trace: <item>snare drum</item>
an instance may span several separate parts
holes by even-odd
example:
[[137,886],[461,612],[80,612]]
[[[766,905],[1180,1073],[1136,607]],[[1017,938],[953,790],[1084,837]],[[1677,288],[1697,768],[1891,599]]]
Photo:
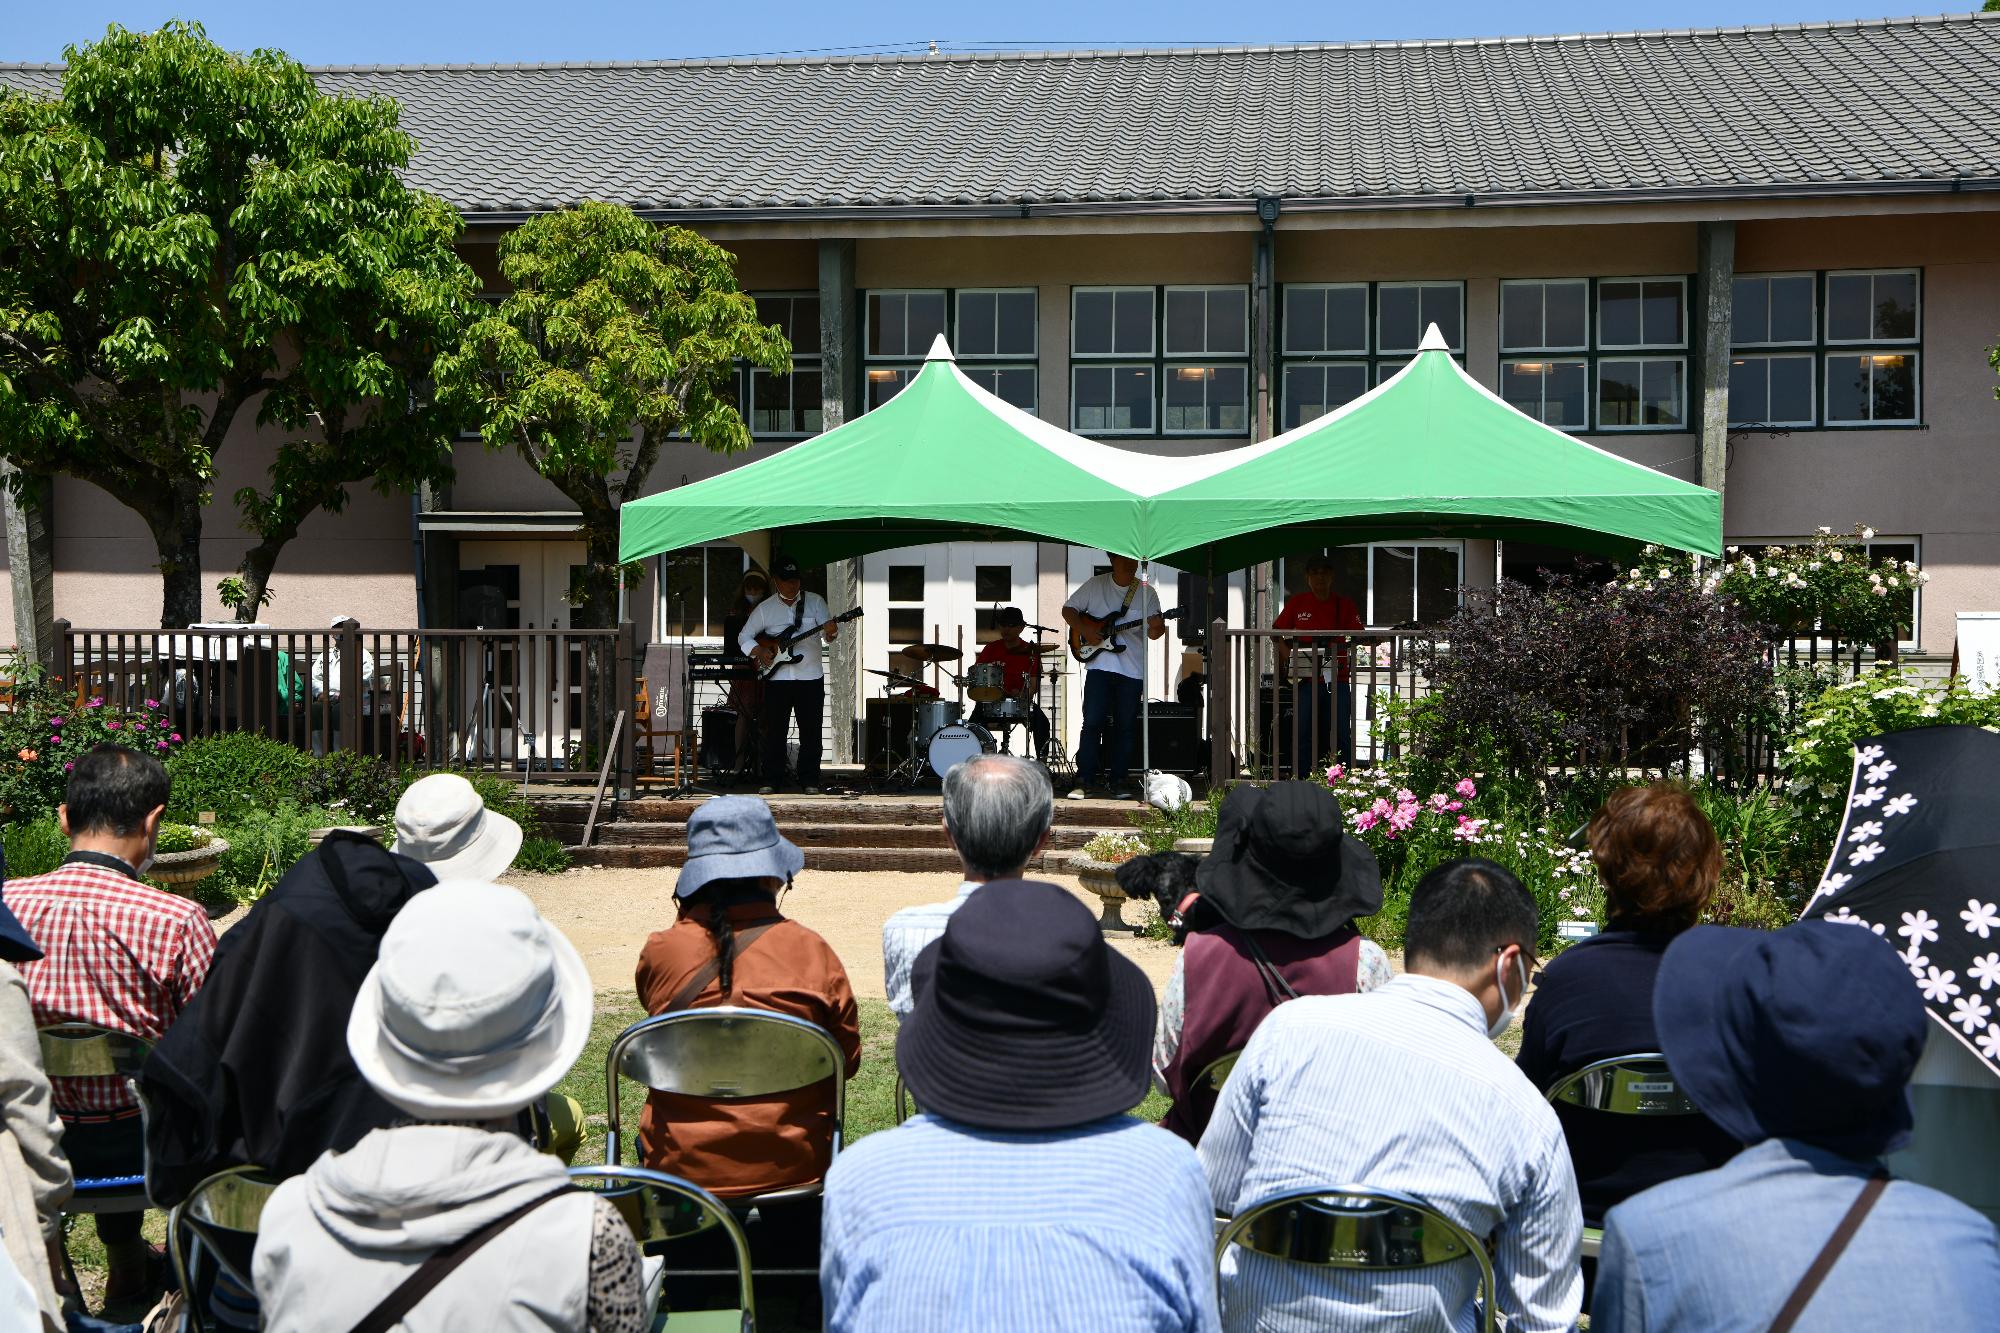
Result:
[[952,724],[937,731],[928,742],[927,761],[930,768],[941,779],[956,765],[966,760],[996,752],[996,746],[990,733],[983,727],[976,724]]
[[959,722],[963,715],[963,705],[956,700],[927,699],[916,703],[914,710],[915,721],[912,734],[915,745],[922,746],[939,731]]
[[968,683],[967,693],[975,701],[990,702],[1002,699],[1005,694],[1005,665],[998,662],[982,662],[973,664],[967,677]]
[[1003,723],[1028,721],[1032,714],[1032,701],[1027,695],[1004,697],[986,704],[979,714],[983,720]]

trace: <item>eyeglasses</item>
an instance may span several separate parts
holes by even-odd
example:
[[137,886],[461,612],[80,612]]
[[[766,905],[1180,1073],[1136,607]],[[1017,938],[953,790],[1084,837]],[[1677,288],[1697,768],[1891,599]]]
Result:
[[1527,966],[1527,984],[1532,986],[1538,983],[1542,968],[1540,960],[1526,948],[1517,944],[1504,944],[1491,951],[1496,955],[1502,954],[1510,947],[1518,948],[1525,959],[1529,960]]

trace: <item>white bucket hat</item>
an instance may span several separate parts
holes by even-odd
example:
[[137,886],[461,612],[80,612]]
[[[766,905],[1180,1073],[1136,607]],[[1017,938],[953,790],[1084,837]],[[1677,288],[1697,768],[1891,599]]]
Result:
[[457,879],[492,880],[507,870],[518,853],[524,837],[519,823],[486,808],[476,789],[460,775],[441,773],[423,777],[407,788],[397,803],[394,819],[396,832],[395,851],[428,865],[439,881]]
[[349,1051],[364,1079],[390,1103],[423,1119],[489,1119],[504,1116],[536,1101],[564,1077],[585,1047],[591,1026],[592,992],[587,970],[571,943],[542,919],[526,896],[507,886],[457,879],[412,896],[382,938],[379,956],[357,994],[346,1033]]

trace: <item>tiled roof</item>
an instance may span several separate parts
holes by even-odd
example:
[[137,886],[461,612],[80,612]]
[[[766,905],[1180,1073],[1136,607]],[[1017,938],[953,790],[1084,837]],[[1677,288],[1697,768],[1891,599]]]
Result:
[[[857,209],[1012,213],[1126,207],[1240,207],[1259,196],[1283,196],[1286,207],[1433,206],[1707,193],[1758,194],[2000,186],[2000,14],[1925,19],[1539,38],[1218,49],[691,61],[588,65],[327,67],[314,74],[328,91],[392,95],[421,146],[411,177],[472,215],[532,212],[594,196],[663,212],[763,215]],[[52,69],[0,68],[0,81],[54,84]]]

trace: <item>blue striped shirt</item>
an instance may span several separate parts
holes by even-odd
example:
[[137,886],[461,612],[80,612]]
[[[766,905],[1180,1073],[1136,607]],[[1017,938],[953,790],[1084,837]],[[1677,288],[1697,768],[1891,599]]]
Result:
[[915,958],[928,944],[942,936],[950,917],[984,882],[963,882],[956,895],[949,900],[904,908],[892,914],[883,926],[883,950],[886,1000],[898,1020],[907,1019],[913,1008],[912,975]]
[[999,1330],[1048,1333],[1214,1333],[1218,1329],[1213,1262],[1213,1227],[1207,1187],[1192,1150],[1176,1136],[1125,1115],[1054,1133],[989,1132],[921,1113],[897,1129],[872,1135],[841,1154],[826,1177],[820,1285],[829,1333],[986,1333]]
[[[1434,977],[1403,975],[1367,994],[1301,998],[1282,1005],[1260,1025],[1227,1083],[1199,1149],[1218,1214],[1231,1215],[1270,1195],[1315,1186],[1373,1186],[1415,1195],[1481,1238],[1494,1237],[1498,1304],[1516,1333],[1573,1328],[1581,1310],[1580,1207],[1570,1159],[1556,1114],[1486,1034],[1486,1014],[1469,991]],[[1476,1328],[1477,1269],[1470,1260],[1396,1275],[1311,1267],[1231,1249],[1221,1279],[1225,1329],[1271,1333]]]

